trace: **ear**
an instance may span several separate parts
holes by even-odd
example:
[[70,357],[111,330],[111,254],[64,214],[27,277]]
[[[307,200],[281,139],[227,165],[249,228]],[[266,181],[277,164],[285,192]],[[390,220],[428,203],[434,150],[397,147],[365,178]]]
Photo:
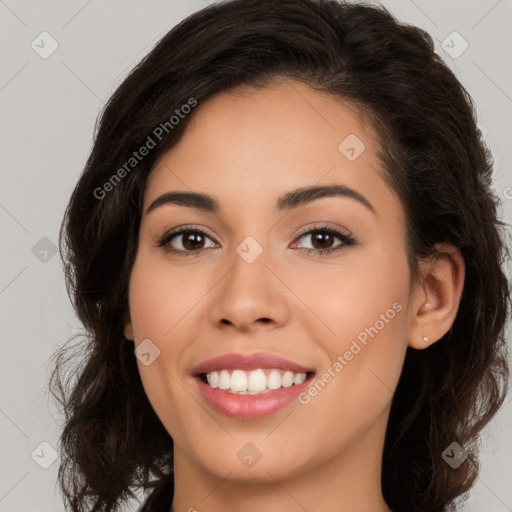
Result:
[[125,315],[124,334],[125,338],[131,341],[134,341],[134,337],[133,328],[129,314]]
[[457,314],[463,289],[465,274],[465,264],[459,249],[448,243],[436,244],[438,253],[433,260],[421,261],[420,266],[421,278],[413,293],[413,297],[411,313],[412,314],[409,333],[408,346],[417,349],[424,349],[440,339],[450,330]]

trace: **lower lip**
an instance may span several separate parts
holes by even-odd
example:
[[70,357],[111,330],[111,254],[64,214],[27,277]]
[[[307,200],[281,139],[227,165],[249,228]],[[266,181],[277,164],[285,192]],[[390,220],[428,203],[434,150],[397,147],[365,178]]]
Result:
[[308,388],[311,382],[313,375],[306,379],[303,383],[285,388],[284,387],[264,393],[253,395],[240,395],[216,388],[213,388],[205,383],[198,377],[196,377],[200,393],[207,402],[217,411],[227,416],[242,419],[255,419],[267,416],[283,409],[296,399],[297,396]]

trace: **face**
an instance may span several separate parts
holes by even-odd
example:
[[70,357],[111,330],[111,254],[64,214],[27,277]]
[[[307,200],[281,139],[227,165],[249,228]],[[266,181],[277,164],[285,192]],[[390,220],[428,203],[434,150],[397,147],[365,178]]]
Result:
[[[380,455],[392,396],[402,369],[408,339],[410,274],[406,255],[405,222],[400,201],[384,180],[373,133],[358,114],[331,97],[298,82],[283,81],[263,89],[246,89],[221,93],[198,106],[180,142],[160,158],[151,173],[145,193],[138,248],[129,287],[130,319],[124,332],[146,356],[137,361],[145,391],[158,416],[175,442],[175,465],[233,479],[264,482],[307,474],[340,461],[360,466]],[[217,208],[208,203],[167,194],[176,192],[210,195]],[[330,191],[295,193],[302,188],[334,186]],[[236,394],[218,387],[241,391],[248,385],[252,394]]]

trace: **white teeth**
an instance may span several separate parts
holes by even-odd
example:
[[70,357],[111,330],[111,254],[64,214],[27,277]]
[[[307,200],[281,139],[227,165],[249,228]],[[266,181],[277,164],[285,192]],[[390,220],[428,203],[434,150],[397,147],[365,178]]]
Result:
[[306,373],[296,373],[276,369],[268,370],[258,369],[251,371],[246,371],[238,369],[231,371],[225,369],[218,372],[216,371],[207,373],[206,378],[209,385],[213,388],[225,390],[231,393],[247,395],[251,395],[264,393],[284,387],[286,388],[303,383],[307,377]]
[[285,387],[289,387],[293,385],[294,376],[293,372],[289,371],[286,371],[282,378],[282,386]]
[[209,385],[213,388],[217,388],[219,383],[219,374],[216,372],[212,372],[208,374],[207,373],[207,377]]
[[250,372],[249,376],[248,385],[248,390],[254,392],[263,391],[266,387],[267,383],[267,379],[264,373],[261,369],[257,369],[257,370]]
[[234,370],[231,376],[231,385],[230,387],[232,391],[247,391],[247,377],[244,371],[240,370]]
[[268,376],[267,377],[267,382],[266,386],[270,389],[279,389],[281,386],[281,374],[276,370],[272,370]]
[[306,375],[305,373],[301,373],[299,374],[295,374],[293,379],[293,383],[296,385],[300,384],[305,381],[306,377]]
[[[220,373],[218,384],[218,388],[220,389],[224,389],[225,390],[230,388],[230,375],[228,371],[223,369]],[[211,373],[215,373],[217,372],[213,372]]]

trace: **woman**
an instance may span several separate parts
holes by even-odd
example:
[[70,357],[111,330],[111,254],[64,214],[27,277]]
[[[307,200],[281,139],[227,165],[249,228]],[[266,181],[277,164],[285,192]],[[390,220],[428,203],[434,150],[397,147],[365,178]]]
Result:
[[138,488],[156,487],[141,511],[266,510],[434,512],[453,510],[476,481],[478,435],[503,403],[508,375],[504,330],[509,313],[509,284],[501,267],[506,251],[498,230],[497,201],[491,190],[492,159],[477,129],[471,97],[434,51],[431,38],[420,29],[398,23],[383,7],[321,0],[233,0],[199,10],[168,33],[118,88],[103,111],[91,156],[71,198],[62,227],[61,247],[74,306],[87,331],[85,360],[72,386],[59,377],[69,346],[60,351],[51,384],[67,415],[61,442],[60,486],[73,511],[114,510]]

